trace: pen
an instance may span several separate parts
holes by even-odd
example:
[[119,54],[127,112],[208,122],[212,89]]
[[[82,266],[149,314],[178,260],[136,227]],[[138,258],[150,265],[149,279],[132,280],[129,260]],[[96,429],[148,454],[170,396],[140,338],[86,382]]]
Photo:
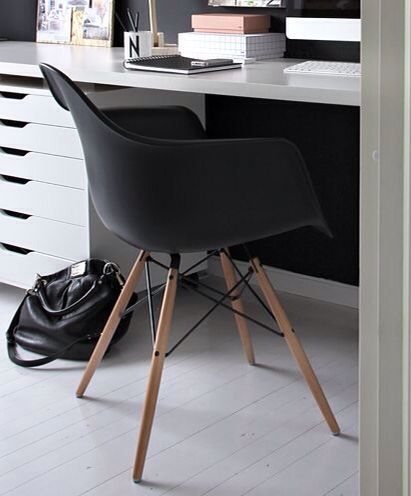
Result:
[[116,12],[115,14],[116,18],[124,32],[127,32],[127,29],[118,13]]
[[127,8],[127,15],[131,26],[131,30],[133,31],[137,31],[133,18],[131,12],[129,8]]
[[139,22],[140,14],[139,10],[135,15],[135,23],[136,31],[138,31],[139,27]]

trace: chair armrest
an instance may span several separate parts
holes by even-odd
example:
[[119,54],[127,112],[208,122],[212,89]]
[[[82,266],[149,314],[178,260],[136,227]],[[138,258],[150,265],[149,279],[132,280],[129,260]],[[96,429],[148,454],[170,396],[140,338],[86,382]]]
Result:
[[106,116],[120,127],[135,134],[147,137],[155,138],[183,140],[200,140],[206,138],[204,129],[199,119],[195,113],[187,108],[179,106],[163,106],[159,107],[144,107],[122,108],[103,109],[102,111]]
[[[250,190],[254,188],[263,190],[273,191],[273,183],[280,184],[284,187],[288,184],[293,187],[297,184],[302,184],[309,187],[309,192],[314,192],[309,174],[304,160],[298,148],[291,142],[282,138],[250,138],[246,139],[219,139],[176,141],[175,142],[159,141],[166,149],[166,153],[170,158],[170,153],[180,156],[175,158],[174,163],[181,164],[181,172],[179,180],[185,181],[184,175],[194,168],[196,175],[215,177],[227,184],[235,182],[237,186],[245,187]],[[169,148],[174,149],[173,153]]]
[[[185,215],[209,219],[209,226],[223,225],[232,232],[232,238],[238,232],[240,241],[244,232],[255,233],[255,239],[273,235],[303,226],[316,226],[325,233],[330,234],[303,158],[297,147],[286,139],[231,139],[176,142],[165,146],[164,163],[172,165],[173,172],[163,172],[171,175],[166,183],[173,192],[171,196],[177,197],[180,191],[184,191],[183,208],[175,215],[183,215],[185,211],[190,211]],[[227,217],[227,222],[219,222],[219,216]]]

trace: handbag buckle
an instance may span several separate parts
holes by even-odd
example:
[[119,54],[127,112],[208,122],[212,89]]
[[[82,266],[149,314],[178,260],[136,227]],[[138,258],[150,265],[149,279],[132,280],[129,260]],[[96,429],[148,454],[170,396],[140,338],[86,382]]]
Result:
[[107,276],[108,275],[112,275],[114,274],[120,286],[123,287],[125,283],[125,281],[121,273],[120,268],[116,263],[112,262],[107,262],[104,267],[103,270],[103,275]]
[[36,278],[32,287],[26,291],[26,294],[30,295],[34,295],[38,292],[40,284],[45,284],[46,282],[42,277],[41,275],[37,273],[36,276]]

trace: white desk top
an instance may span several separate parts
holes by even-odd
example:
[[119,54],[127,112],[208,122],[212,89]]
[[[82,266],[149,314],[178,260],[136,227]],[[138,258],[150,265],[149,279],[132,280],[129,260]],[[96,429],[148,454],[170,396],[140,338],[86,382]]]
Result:
[[296,64],[297,60],[281,59],[247,65],[241,69],[194,75],[190,76],[143,72],[126,71],[122,66],[123,48],[104,48],[40,44],[24,42],[0,42],[0,74],[31,77],[40,77],[38,66],[40,62],[48,63],[62,70],[75,81],[119,86],[147,88],[163,90],[247,97],[355,106],[360,106],[360,78],[332,76],[292,75],[282,73],[285,66]]

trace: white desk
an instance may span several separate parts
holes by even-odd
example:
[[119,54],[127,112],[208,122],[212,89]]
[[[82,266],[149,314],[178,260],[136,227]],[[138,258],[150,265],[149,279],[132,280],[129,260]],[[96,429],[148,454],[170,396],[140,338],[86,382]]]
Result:
[[[2,42],[0,46],[0,120],[0,176],[0,280],[23,286],[29,286],[36,272],[45,274],[66,266],[74,261],[91,256],[114,259],[126,273],[135,255],[135,250],[113,236],[104,228],[94,212],[88,198],[82,151],[75,126],[68,114],[58,107],[40,78],[39,63],[44,62],[55,66],[79,83],[90,83],[89,89],[105,89],[92,97],[98,105],[127,105],[131,103],[164,105],[169,104],[186,105],[204,119],[205,94],[209,94],[354,106],[360,106],[360,79],[351,77],[284,75],[283,68],[297,61],[281,59],[249,65],[241,69],[188,76],[126,71],[122,66],[123,49],[119,48],[112,49],[17,42]],[[4,211],[9,211],[31,215],[30,219],[24,220],[9,215]],[[33,250],[26,255],[12,250],[9,246]],[[24,185],[9,179],[18,178],[28,180]],[[7,121],[20,121],[24,126],[14,126]],[[16,155],[11,149],[24,152]]]
[[286,59],[255,63],[238,70],[225,71],[188,76],[126,71],[122,66],[123,49],[119,48],[112,49],[17,42],[2,42],[0,46],[0,74],[19,76],[36,77],[41,76],[37,65],[42,62],[48,63],[62,70],[75,81],[109,85],[204,94],[211,94],[246,97],[356,106],[360,106],[360,78],[331,76],[287,75],[283,73],[283,68],[299,61]]

